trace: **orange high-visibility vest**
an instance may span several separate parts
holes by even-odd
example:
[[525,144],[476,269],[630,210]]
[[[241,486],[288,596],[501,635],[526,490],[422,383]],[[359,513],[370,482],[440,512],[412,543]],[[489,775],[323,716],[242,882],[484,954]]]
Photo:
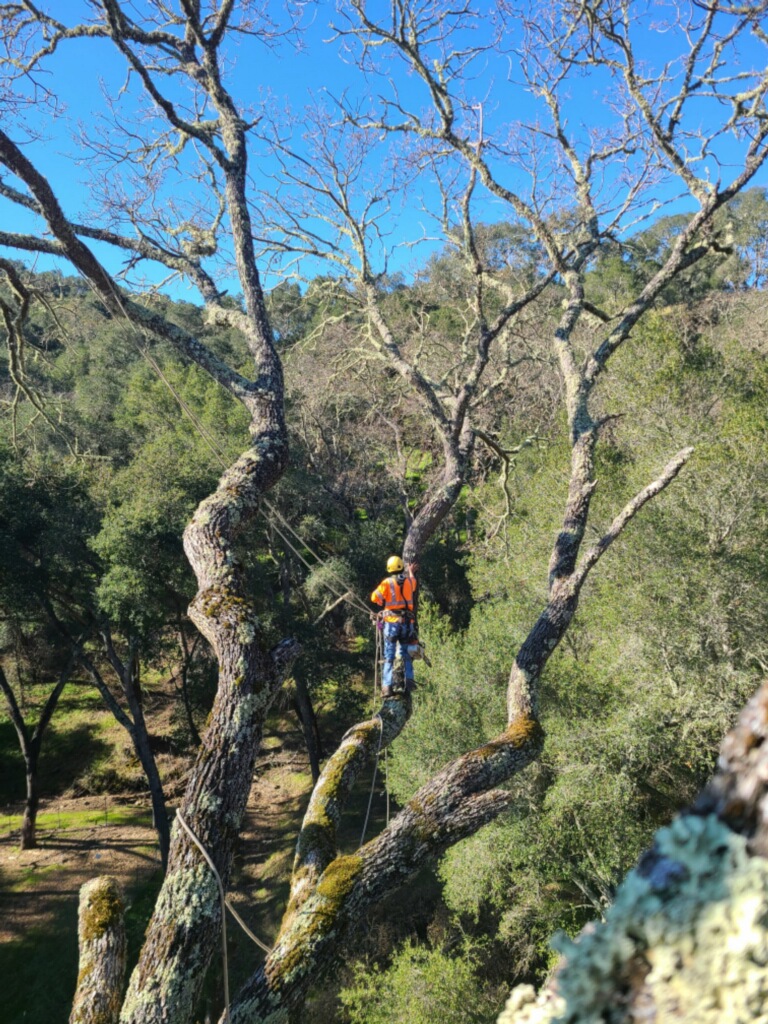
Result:
[[395,577],[387,577],[376,589],[371,596],[371,600],[385,609],[384,620],[388,622],[396,622],[400,620],[403,612],[408,611],[413,612],[414,608],[413,600],[417,585],[416,580],[406,576],[401,586]]

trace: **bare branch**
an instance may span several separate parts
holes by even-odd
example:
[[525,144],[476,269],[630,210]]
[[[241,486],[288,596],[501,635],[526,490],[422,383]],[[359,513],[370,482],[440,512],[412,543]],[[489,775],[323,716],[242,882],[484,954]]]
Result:
[[591,570],[606,551],[645,504],[662,491],[673,481],[693,454],[694,449],[690,446],[678,453],[667,465],[660,476],[636,495],[615,518],[606,532],[600,539],[581,559],[573,577],[575,588],[580,588]]

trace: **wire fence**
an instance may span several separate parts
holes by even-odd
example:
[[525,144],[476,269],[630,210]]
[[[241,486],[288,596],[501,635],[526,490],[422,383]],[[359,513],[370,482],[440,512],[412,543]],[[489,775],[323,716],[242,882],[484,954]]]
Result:
[[[81,831],[103,826],[125,826],[153,828],[152,811],[148,808],[106,794],[102,796],[92,797],[77,802],[81,805],[73,809],[70,801],[44,801],[36,816],[36,831],[41,837],[45,834]],[[5,806],[0,833],[5,839],[20,836],[24,818],[24,804],[14,803]]]

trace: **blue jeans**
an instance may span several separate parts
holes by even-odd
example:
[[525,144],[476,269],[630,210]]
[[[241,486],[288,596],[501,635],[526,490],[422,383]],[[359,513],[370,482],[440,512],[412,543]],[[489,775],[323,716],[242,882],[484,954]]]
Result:
[[395,658],[398,656],[402,658],[404,665],[404,673],[406,681],[413,681],[414,677],[413,663],[407,652],[407,646],[415,637],[415,627],[412,621],[390,623],[385,621],[383,631],[383,640],[384,660],[382,678],[382,687],[386,689],[393,686],[393,669]]

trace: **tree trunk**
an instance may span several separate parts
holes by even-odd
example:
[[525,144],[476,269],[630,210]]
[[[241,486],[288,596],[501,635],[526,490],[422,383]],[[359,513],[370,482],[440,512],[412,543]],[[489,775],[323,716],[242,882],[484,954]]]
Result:
[[200,735],[194,721],[189,694],[188,677],[197,644],[197,636],[190,649],[183,627],[179,624],[178,634],[180,647],[182,652],[181,679],[181,686],[182,700],[188,727],[193,744],[198,747],[201,741]]
[[408,528],[403,550],[403,560],[407,563],[419,560],[429,540],[454,507],[466,480],[471,452],[473,447],[473,435],[468,424],[463,423],[460,441],[450,432],[442,436],[443,452],[445,463],[439,482],[435,485],[427,499],[421,504]]
[[132,736],[134,748],[142,766],[149,787],[153,816],[153,822],[157,835],[163,871],[167,870],[170,841],[170,828],[165,797],[156,761],[150,745],[150,740],[142,714],[140,723],[135,721],[135,727]]
[[21,849],[36,849],[36,817],[39,803],[38,774],[39,758],[43,737],[68,679],[80,654],[79,642],[74,648],[70,659],[60,675],[58,682],[49,695],[37,725],[31,734],[24,720],[14,693],[1,666],[0,670],[0,687],[13,724],[18,736],[20,746],[25,763],[26,777],[26,802],[21,837]]
[[135,684],[133,667],[128,667],[123,682],[127,700],[133,719],[133,726],[131,736],[136,754],[142,766],[149,789],[153,814],[153,823],[157,834],[163,871],[167,870],[170,842],[170,828],[164,792],[155,757],[151,745],[140,697],[140,692]]
[[317,720],[303,673],[299,671],[294,674],[296,693],[294,707],[300,722],[309,759],[313,782],[316,785],[320,775],[320,761],[322,757],[322,747]]
[[181,673],[181,685],[182,701],[188,728],[193,745],[196,747],[200,745],[201,738],[194,721],[189,694],[188,679],[189,666],[186,661],[182,664]]
[[102,634],[106,655],[121,684],[130,714],[126,714],[112,694],[94,663],[86,655],[82,659],[112,713],[129,734],[137,757],[142,766],[149,790],[153,813],[153,823],[157,833],[163,871],[167,869],[170,840],[169,824],[164,794],[144,715],[138,681],[139,658],[131,640],[128,662],[123,662],[116,651],[109,626],[103,626]]
[[[281,405],[277,402],[251,447],[223,476],[216,491],[201,503],[184,535],[186,553],[198,579],[199,590],[190,608],[190,616],[215,650],[219,665],[219,683],[209,722],[179,812],[211,856],[224,888],[228,887],[234,853],[250,787],[266,714],[299,647],[294,641],[284,641],[271,651],[267,649],[231,540],[255,511],[258,499],[282,473],[287,452]],[[122,1011],[122,1024],[187,1024],[193,1016],[207,969],[217,947],[222,920],[217,882],[209,866],[179,824],[173,826],[167,874],[148,928],[138,965],[132,975]]]
[[20,849],[28,850],[37,848],[36,833],[36,819],[39,803],[38,766],[39,760],[39,744],[33,743],[24,755],[26,779],[26,800],[22,827]]
[[125,906],[118,884],[114,878],[102,876],[89,881],[81,888],[78,919],[79,968],[76,991],[68,1024],[117,1024],[126,969],[127,947],[124,919]]

